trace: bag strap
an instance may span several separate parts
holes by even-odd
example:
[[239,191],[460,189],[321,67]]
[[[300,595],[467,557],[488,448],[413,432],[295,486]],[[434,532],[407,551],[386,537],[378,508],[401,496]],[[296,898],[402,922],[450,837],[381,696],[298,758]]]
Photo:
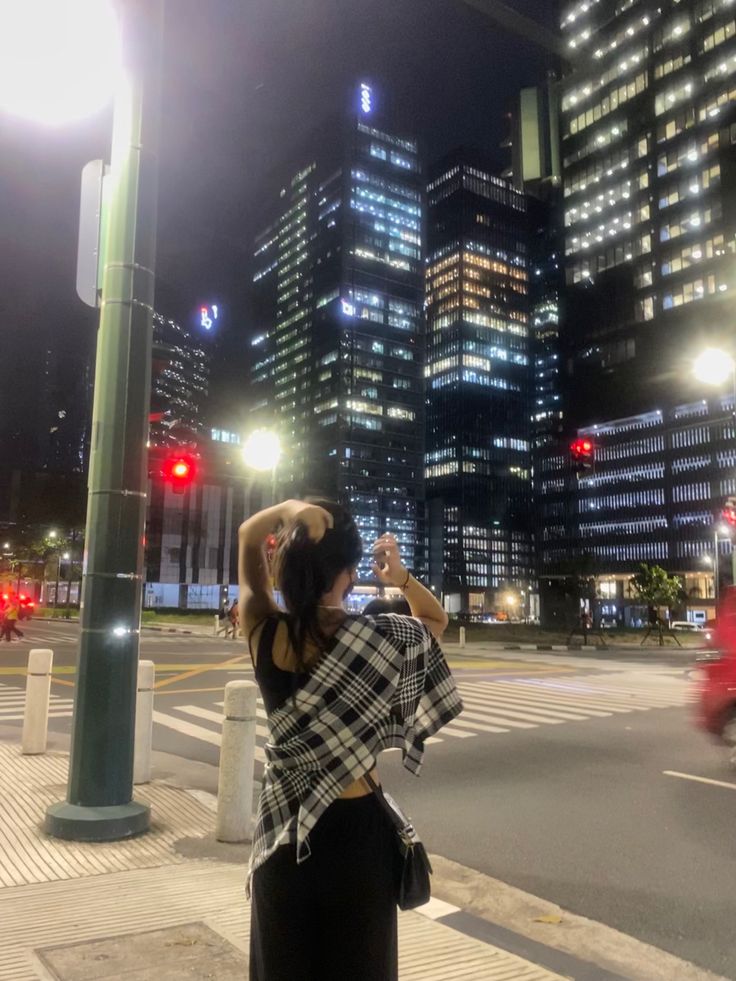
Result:
[[404,831],[408,825],[405,824],[386,800],[384,796],[382,788],[375,782],[367,771],[362,777],[375,795],[381,806],[389,818],[391,822],[398,831]]

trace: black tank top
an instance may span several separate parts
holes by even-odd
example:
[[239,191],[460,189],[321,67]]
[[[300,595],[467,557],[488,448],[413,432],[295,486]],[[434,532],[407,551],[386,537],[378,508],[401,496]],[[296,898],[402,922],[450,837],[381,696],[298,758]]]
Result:
[[280,617],[274,616],[266,619],[262,628],[257,650],[257,657],[255,667],[255,675],[268,716],[284,704],[287,700],[309,677],[309,672],[296,672],[278,668],[273,661],[273,642]]

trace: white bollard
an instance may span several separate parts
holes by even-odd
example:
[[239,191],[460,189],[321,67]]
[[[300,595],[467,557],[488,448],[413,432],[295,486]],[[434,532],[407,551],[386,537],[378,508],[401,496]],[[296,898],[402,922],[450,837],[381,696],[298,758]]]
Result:
[[214,635],[217,636],[220,628],[220,617],[216,614],[214,616]]
[[31,649],[29,653],[25,705],[22,734],[22,754],[26,755],[45,754],[47,743],[48,719],[50,693],[51,673],[53,661],[53,651],[49,649]]
[[151,765],[153,710],[155,667],[154,661],[143,660],[138,663],[135,726],[134,761],[133,783],[137,785],[151,782]]
[[459,629],[459,647],[464,648],[466,644],[466,628],[461,626]]
[[252,681],[233,681],[225,684],[224,713],[219,769],[217,809],[215,836],[217,840],[232,843],[252,840],[252,812],[254,781],[254,765],[256,730],[256,703],[257,687]]

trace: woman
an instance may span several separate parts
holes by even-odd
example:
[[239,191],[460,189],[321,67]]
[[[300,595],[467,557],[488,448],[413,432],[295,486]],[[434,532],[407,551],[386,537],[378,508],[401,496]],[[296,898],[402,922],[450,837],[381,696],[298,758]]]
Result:
[[[362,549],[357,527],[346,510],[335,503],[290,500],[254,515],[239,528],[240,612],[269,720],[270,739],[249,871],[249,888],[252,901],[250,981],[395,981],[398,977],[396,923],[395,832],[363,776],[368,773],[379,783],[374,760],[382,748],[401,747],[405,766],[416,774],[421,766],[424,740],[461,712],[462,706],[435,637],[443,633],[448,619],[436,599],[403,568],[395,538],[385,534],[375,544],[373,574],[383,583],[401,588],[416,619],[390,614],[373,618],[348,616],[342,604],[353,588]],[[264,542],[279,530],[272,568],[287,611],[282,614],[274,603]]]

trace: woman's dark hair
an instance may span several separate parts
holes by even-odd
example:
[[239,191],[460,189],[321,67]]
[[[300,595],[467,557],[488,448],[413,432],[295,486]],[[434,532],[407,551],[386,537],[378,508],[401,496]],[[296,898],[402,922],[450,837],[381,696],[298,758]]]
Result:
[[329,640],[321,628],[318,616],[318,608],[321,597],[332,588],[338,575],[357,566],[362,556],[362,544],[357,527],[350,513],[338,503],[316,498],[307,498],[306,502],[322,507],[333,516],[334,526],[327,530],[319,543],[310,539],[304,526],[299,523],[283,529],[279,536],[272,566],[275,585],[281,592],[287,613],[287,628],[299,671],[306,670],[305,650],[309,640],[322,649]]
[[411,608],[407,600],[402,597],[391,599],[379,597],[368,602],[363,610],[363,614],[374,616],[389,613],[411,616]]

